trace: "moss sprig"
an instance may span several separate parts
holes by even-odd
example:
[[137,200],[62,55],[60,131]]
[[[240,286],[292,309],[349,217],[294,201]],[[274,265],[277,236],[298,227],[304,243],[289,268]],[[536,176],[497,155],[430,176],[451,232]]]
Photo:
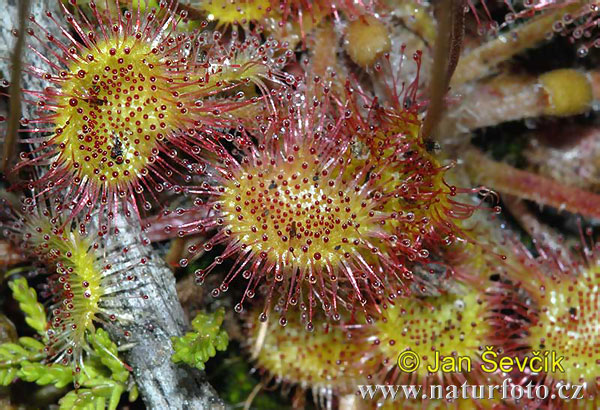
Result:
[[38,302],[36,291],[33,288],[29,287],[25,278],[18,278],[8,283],[8,285],[12,292],[14,298],[19,304],[19,306],[25,315],[25,320],[28,325],[35,330],[42,336],[44,336],[46,332],[46,313],[42,304]]
[[84,361],[84,371],[79,373],[73,371],[71,366],[55,363],[44,363],[47,356],[43,349],[47,340],[46,325],[46,313],[42,304],[38,302],[37,295],[24,278],[18,278],[9,283],[14,299],[18,301],[21,309],[24,313],[27,324],[37,331],[42,341],[32,337],[20,337],[17,342],[0,344],[0,385],[7,386],[17,379],[42,385],[53,385],[59,389],[72,384],[78,388],[69,392],[59,401],[60,410],[116,409],[123,393],[129,390],[129,401],[135,401],[139,393],[130,376],[129,368],[118,356],[117,346],[110,338],[107,332],[101,328],[87,334],[87,341],[91,348]]
[[130,382],[130,373],[126,366],[118,357],[117,347],[110,339],[107,332],[100,328],[88,336],[89,345],[93,348],[93,353],[86,363],[85,370],[77,380],[81,388],[68,392],[59,402],[61,410],[72,409],[76,410],[103,409],[115,410],[120,402],[122,394],[129,390],[129,401],[136,401],[138,394],[137,387]]
[[215,356],[217,351],[223,351],[227,349],[229,340],[227,332],[221,328],[224,317],[224,309],[222,308],[212,313],[200,313],[193,319],[192,324],[193,331],[187,333],[181,337],[173,337],[172,341],[175,352],[172,357],[172,362],[177,363],[182,362],[199,369],[204,370],[205,364],[210,358]]

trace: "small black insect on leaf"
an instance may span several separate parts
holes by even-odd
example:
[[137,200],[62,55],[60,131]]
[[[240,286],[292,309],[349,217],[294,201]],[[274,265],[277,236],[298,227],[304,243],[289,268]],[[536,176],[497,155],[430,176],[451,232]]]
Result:
[[120,137],[115,133],[113,133],[112,137],[113,141],[113,145],[111,149],[111,157],[113,160],[117,160],[119,158],[123,156],[122,143]]

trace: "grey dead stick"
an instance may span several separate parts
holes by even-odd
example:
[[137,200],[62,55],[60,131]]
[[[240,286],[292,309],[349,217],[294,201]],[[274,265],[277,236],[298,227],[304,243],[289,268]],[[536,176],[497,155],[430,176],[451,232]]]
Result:
[[[19,5],[21,4],[19,0],[0,0],[0,58],[0,78],[10,79],[11,66],[10,61],[17,39],[11,30],[19,28]],[[46,27],[55,32],[54,25],[49,18],[46,17],[45,12],[48,11],[59,13],[58,3],[53,0],[34,0],[30,2],[30,14],[35,15],[38,21],[42,26]],[[49,84],[40,78],[24,74],[21,78],[21,84],[22,88],[38,90],[42,90]],[[26,47],[24,47],[21,55],[23,65],[28,64],[34,65],[38,67],[45,67],[46,65],[42,60]],[[35,108],[33,105],[22,103],[23,116],[26,118],[33,118]],[[25,34],[25,41],[29,42],[29,36]],[[1,89],[6,93],[9,89]]]
[[[130,268],[129,273],[137,278],[134,285],[126,281],[116,281],[113,291],[116,297],[111,299],[111,308],[127,319],[107,328],[113,340],[121,347],[127,347],[123,353],[127,363],[133,370],[134,377],[147,408],[159,410],[168,409],[220,409],[225,407],[201,371],[182,365],[175,365],[170,359],[173,351],[170,337],[183,335],[187,322],[177,296],[173,274],[164,261],[155,255],[151,248],[142,245],[140,224],[118,216],[113,222],[120,232],[119,236],[110,236],[108,247],[115,257],[113,262]],[[0,77],[8,78],[10,71],[9,57],[17,40],[10,31],[18,25],[18,0],[0,0],[0,55],[5,60],[0,60]],[[57,37],[61,36],[55,24],[46,17],[46,11],[50,11],[56,16],[60,15],[59,0],[33,0],[30,11],[42,25]],[[23,74],[21,84],[23,88],[42,91],[48,84],[38,78]],[[24,49],[22,55],[23,64],[30,64],[37,67],[45,68],[46,64],[30,50]],[[25,118],[35,118],[33,104],[22,106],[22,113]],[[138,262],[145,257],[148,262],[143,265]],[[125,243],[129,252],[121,252]],[[130,336],[126,337],[124,332],[129,332]]]
[[[137,277],[134,281],[116,283],[112,290],[117,297],[111,298],[110,309],[125,319],[118,325],[108,329],[112,339],[119,345],[128,346],[124,353],[124,358],[131,367],[141,394],[148,408],[155,409],[220,409],[224,406],[201,372],[184,365],[176,365],[169,359],[173,353],[171,342],[171,336],[181,336],[186,328],[185,316],[177,296],[174,276],[166,263],[153,252],[151,247],[142,245],[141,232],[137,226],[121,216],[115,218],[114,225],[119,230],[118,235],[111,235],[108,240],[108,252],[114,268],[117,263],[128,269],[127,274]],[[143,258],[147,260],[145,264],[139,263]],[[129,332],[130,336],[125,336],[125,331]],[[125,246],[128,252],[122,252]]]
[[[17,43],[17,39],[11,30],[19,28],[19,0],[0,0],[0,79],[10,79],[11,67],[10,60],[13,54],[14,48]],[[57,37],[61,36],[60,32],[54,23],[45,15],[48,10],[56,16],[61,14],[59,0],[30,0],[29,15],[35,16],[37,22]],[[38,56],[26,46],[28,44],[40,51],[44,51],[37,41],[33,41],[29,35],[25,35],[25,46],[22,50],[21,57],[23,68],[28,65],[50,70],[47,64]],[[50,84],[41,78],[23,73],[21,77],[21,88],[26,89],[41,91]],[[35,105],[22,102],[22,117],[29,119],[34,118],[36,109]],[[4,92],[8,92],[8,89],[0,89]],[[29,26],[34,24],[27,20]]]

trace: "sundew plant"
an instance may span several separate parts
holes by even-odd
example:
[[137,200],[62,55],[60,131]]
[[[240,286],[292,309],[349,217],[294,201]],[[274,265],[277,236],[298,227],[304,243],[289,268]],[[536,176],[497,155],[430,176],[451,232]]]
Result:
[[[600,409],[600,246],[597,240],[600,205],[600,2],[591,0],[0,0],[0,356],[0,407],[56,409],[377,409],[381,408]],[[474,397],[449,395],[387,398],[378,393],[365,396],[360,386],[412,385],[424,392],[432,385],[449,392],[464,385],[504,385],[514,392],[532,386],[543,396]],[[551,354],[561,358],[562,368],[537,366],[535,359]],[[566,400],[559,394],[565,386],[579,388],[578,400]],[[470,367],[435,366],[468,357]],[[417,368],[407,370],[406,354],[419,358]],[[514,367],[491,366],[490,357]]]

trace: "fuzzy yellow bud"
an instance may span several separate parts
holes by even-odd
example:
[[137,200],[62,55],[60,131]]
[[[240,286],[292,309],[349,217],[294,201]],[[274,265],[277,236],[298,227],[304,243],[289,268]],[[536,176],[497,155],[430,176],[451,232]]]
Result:
[[569,116],[583,113],[588,110],[593,99],[591,84],[585,74],[573,69],[559,69],[545,73],[539,77],[539,81],[548,97],[548,105],[544,110],[544,114],[556,116]]
[[375,18],[370,16],[365,16],[350,23],[347,29],[345,47],[346,51],[352,60],[357,64],[363,67],[367,67],[371,65],[385,53],[389,51],[391,46],[390,36],[388,30],[384,24]]

